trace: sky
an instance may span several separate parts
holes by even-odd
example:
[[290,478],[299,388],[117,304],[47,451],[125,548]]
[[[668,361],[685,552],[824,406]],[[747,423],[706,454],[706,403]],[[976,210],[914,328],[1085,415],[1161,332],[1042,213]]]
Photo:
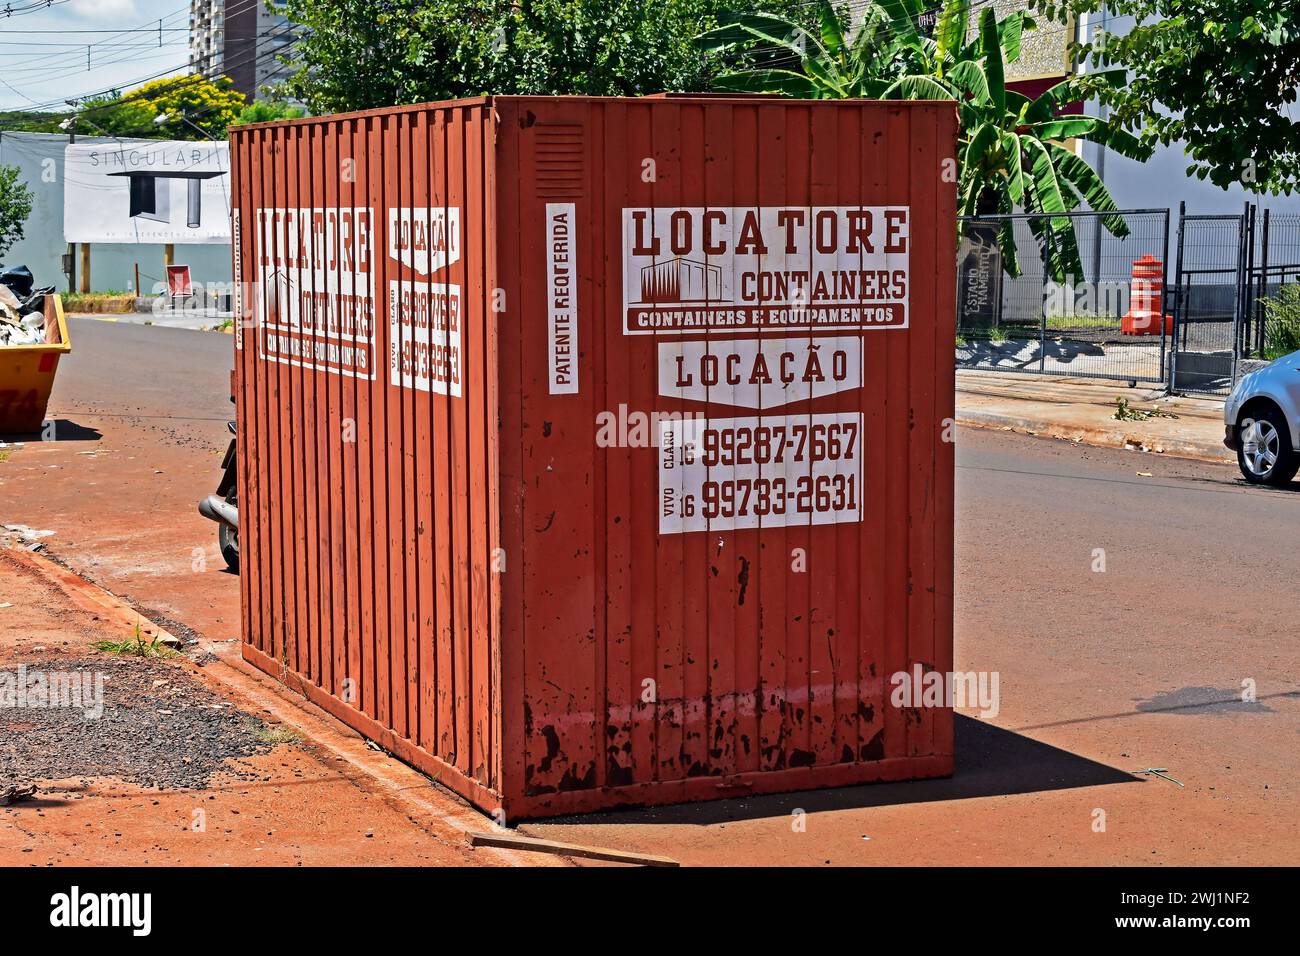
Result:
[[[0,109],[69,109],[63,101],[116,89],[129,89],[151,78],[188,72],[189,0],[3,0],[0,4]],[[158,29],[161,18],[163,28],[161,48]],[[6,4],[13,11],[7,18],[3,13]],[[91,48],[87,70],[87,47]]]

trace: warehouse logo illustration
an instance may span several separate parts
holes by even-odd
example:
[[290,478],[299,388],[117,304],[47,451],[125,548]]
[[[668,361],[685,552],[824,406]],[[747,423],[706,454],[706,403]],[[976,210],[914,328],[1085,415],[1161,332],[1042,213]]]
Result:
[[259,356],[265,360],[365,379],[375,379],[375,321],[373,259],[373,217],[369,208],[261,208],[256,210],[255,260],[264,312],[258,335]]
[[[389,372],[391,385],[456,397],[462,396],[462,298],[460,285],[404,279],[389,282]],[[460,260],[460,208],[395,207],[388,210],[389,243],[388,255],[422,278]]]
[[668,261],[641,267],[641,301],[658,303],[685,302],[703,303],[721,298],[721,267],[707,263],[680,258],[675,258]]
[[626,334],[676,334],[715,330],[806,330],[900,328],[908,326],[910,207],[782,207],[648,207],[623,209],[623,321]]

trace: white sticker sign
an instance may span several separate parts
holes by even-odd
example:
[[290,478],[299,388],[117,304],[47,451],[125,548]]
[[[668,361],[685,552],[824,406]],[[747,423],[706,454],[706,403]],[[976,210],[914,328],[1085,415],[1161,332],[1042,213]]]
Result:
[[665,396],[762,410],[862,388],[862,336],[810,337],[806,336],[732,340],[716,339],[671,340],[658,343],[659,394]]
[[853,329],[900,328],[908,326],[910,228],[910,209],[906,206],[817,206],[809,207],[647,207],[622,209],[623,326],[626,334],[681,334],[708,330]]
[[395,207],[388,210],[389,245],[388,252],[389,256],[415,271],[418,275],[425,276],[459,260],[460,256],[460,209],[456,207],[445,208],[439,207]]
[[[243,347],[243,329],[245,318],[243,298],[242,261],[243,256],[240,209],[234,208],[231,215],[232,242],[234,251],[233,266],[232,313],[234,317],[234,330],[235,348],[241,351]],[[135,290],[137,295],[141,294],[139,290]]]
[[711,419],[701,423],[690,419],[661,420],[659,436],[659,533],[664,534],[857,522],[862,520],[863,414],[854,412],[806,415]]
[[375,379],[374,330],[373,222],[369,208],[316,207],[312,208],[257,208],[254,261],[260,286],[256,303],[262,314],[258,337],[259,354],[263,359],[353,377]]
[[458,397],[462,395],[462,364],[461,347],[462,303],[460,286],[451,284],[392,281],[389,287],[390,379],[391,385]]
[[548,378],[550,394],[578,394],[578,317],[576,264],[575,203],[546,203],[546,252],[548,347]]

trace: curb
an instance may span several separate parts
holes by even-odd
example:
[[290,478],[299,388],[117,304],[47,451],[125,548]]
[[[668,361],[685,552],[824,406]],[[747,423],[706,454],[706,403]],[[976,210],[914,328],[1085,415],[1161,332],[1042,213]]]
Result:
[[119,630],[132,637],[145,638],[175,647],[182,647],[182,641],[137,610],[111,593],[74,573],[61,564],[39,553],[18,548],[3,548],[2,553],[13,563],[38,576],[61,591],[80,609],[91,614],[113,631]]
[[[491,826],[491,822],[457,796],[398,760],[371,748],[367,740],[293,692],[244,664],[235,645],[200,639],[196,646],[214,659],[202,665],[183,653],[172,658],[200,681],[219,688],[250,711],[262,713],[302,733],[304,741],[342,761],[374,782],[377,797],[397,806],[417,825],[445,843],[470,843],[471,836]],[[143,635],[172,637],[169,633],[109,591],[71,571],[45,555],[14,548],[2,548],[0,555],[57,588],[79,607],[116,628],[124,628],[134,635],[137,625]],[[485,846],[474,848],[502,865],[524,867],[571,865],[562,859]]]
[[1055,438],[1092,446],[1122,449],[1132,447],[1153,451],[1168,456],[1220,463],[1231,463],[1235,461],[1221,441],[1179,439],[1151,434],[1140,427],[1141,423],[1127,423],[1136,427],[1077,426],[1023,416],[959,408],[954,419],[961,425],[990,429],[999,429]]
[[175,318],[151,313],[128,312],[126,313],[67,313],[69,318],[81,319],[100,322],[204,332],[219,331],[221,324],[227,320],[230,316],[207,316]]

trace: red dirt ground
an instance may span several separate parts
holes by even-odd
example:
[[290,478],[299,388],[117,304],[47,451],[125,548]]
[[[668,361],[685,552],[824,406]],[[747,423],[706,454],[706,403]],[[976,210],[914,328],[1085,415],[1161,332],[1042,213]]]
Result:
[[[1300,597],[1299,494],[1243,488],[1233,468],[962,428],[958,446],[956,667],[1001,673],[1002,710],[993,720],[959,717],[957,774],[951,780],[871,786],[526,824],[528,835],[670,856],[689,864],[895,865],[900,864],[1292,864],[1300,847],[1300,654],[1292,626]],[[195,501],[214,487],[224,442],[230,341],[226,336],[73,321],[73,349],[56,385],[52,415],[67,424],[63,440],[15,448],[0,466],[0,519],[55,531],[48,549],[110,590],[218,641],[238,637],[238,580],[220,569],[214,526],[194,513]],[[195,795],[150,798],[130,793],[1,813],[34,852],[23,855],[4,830],[0,862],[98,861],[184,858],[209,862],[466,862],[460,847],[439,844],[389,805],[385,787],[372,779],[345,779],[324,756],[283,746],[264,759],[277,770],[273,786],[215,789],[210,829],[201,842],[185,832]],[[42,598],[19,600],[27,626],[88,641],[88,623],[38,615]],[[1130,771],[1164,767],[1186,787]],[[1095,547],[1107,552],[1107,573],[1091,570]],[[1257,684],[1257,703],[1239,700],[1246,679]],[[807,811],[802,832],[792,827],[793,810]]]
[[[280,743],[268,753],[239,760],[239,775],[219,774],[202,789],[158,791],[101,774],[102,769],[88,762],[75,778],[41,783],[36,799],[0,808],[0,866],[89,865],[462,865],[491,863],[489,856],[433,834],[360,774],[329,752],[308,741]],[[14,672],[18,664],[40,661],[45,670],[54,670],[59,660],[85,659],[96,640],[123,638],[122,632],[71,604],[68,597],[15,562],[11,552],[0,550],[0,594],[10,606],[0,609],[0,671]],[[174,659],[150,661],[160,682],[197,681],[239,706],[246,706],[192,666]],[[0,726],[22,719],[22,710],[0,711]],[[115,658],[101,654],[110,680]],[[177,764],[186,757],[179,747],[170,757]],[[0,746],[14,746],[10,735]]]

